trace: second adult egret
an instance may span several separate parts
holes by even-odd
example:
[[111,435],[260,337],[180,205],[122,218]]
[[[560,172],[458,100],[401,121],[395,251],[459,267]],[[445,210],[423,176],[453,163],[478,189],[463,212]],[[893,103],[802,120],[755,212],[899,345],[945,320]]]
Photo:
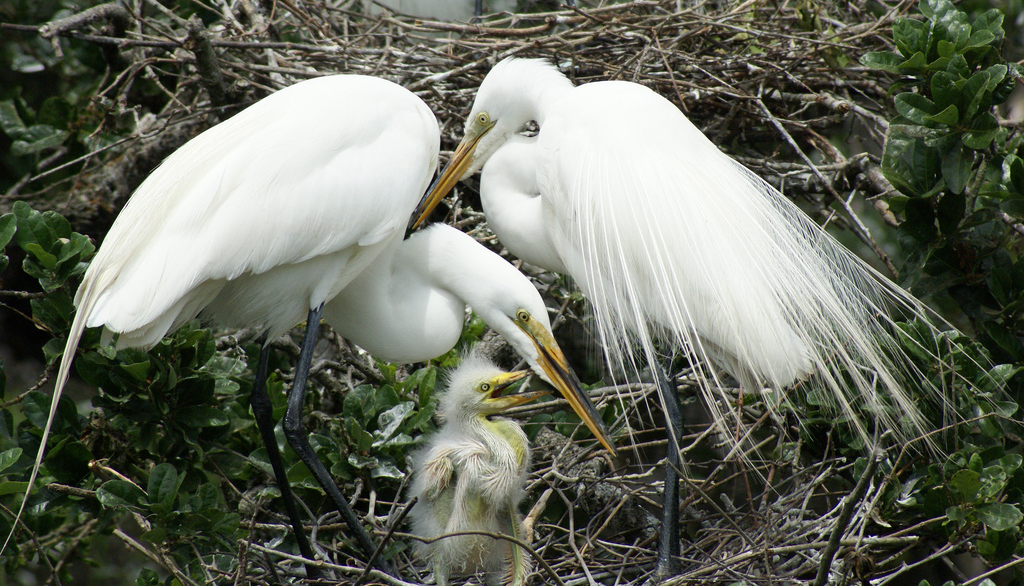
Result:
[[[767,387],[779,391],[801,380],[842,413],[867,440],[872,436],[855,411],[860,406],[902,437],[921,430],[924,422],[907,386],[932,386],[901,350],[888,315],[891,306],[912,316],[926,317],[928,312],[919,301],[875,272],[826,233],[774,188],[719,150],[672,103],[640,84],[614,81],[576,85],[546,61],[509,58],[499,63],[484,77],[465,125],[465,136],[415,216],[418,225],[458,180],[482,169],[481,196],[488,224],[511,252],[533,265],[572,276],[593,309],[601,343],[614,363],[638,371],[632,357],[641,353],[657,371],[661,343],[715,368],[698,379],[708,405],[726,436],[739,425],[739,413],[722,406],[730,404],[717,368],[731,375],[748,394]],[[678,406],[674,391],[661,399],[666,410]],[[519,133],[531,121],[538,125],[535,137]]]
[[[429,108],[412,93],[387,80],[357,75],[340,75],[304,81],[277,92],[191,140],[167,158],[139,187],[114,223],[86,273],[75,299],[76,312],[60,366],[49,418],[40,444],[43,448],[80,339],[86,327],[103,327],[105,341],[116,337],[117,347],[150,347],[185,322],[198,316],[222,325],[255,328],[267,342],[305,320],[307,324],[283,426],[288,440],[344,516],[361,547],[371,553],[375,547],[330,475],[311,448],[301,422],[305,386],[322,313],[355,343],[391,359],[422,360],[442,354],[456,343],[468,303],[570,401],[598,437],[610,447],[608,435],[553,338],[543,300],[527,279],[501,258],[454,229],[427,230],[403,242],[406,223],[437,166],[439,127]],[[270,346],[264,343],[250,402],[303,556],[312,557],[274,433],[271,404],[265,385]],[[28,483],[33,484],[44,455],[41,447]]]
[[440,413],[445,422],[416,457],[412,495],[418,499],[410,514],[415,534],[435,541],[417,544],[418,553],[431,560],[438,586],[447,586],[451,573],[488,572],[488,584],[506,583],[516,586],[524,585],[529,565],[525,552],[515,544],[488,536],[466,532],[486,532],[522,538],[522,522],[517,509],[524,496],[524,486],[530,462],[529,442],[520,425],[512,420],[493,416],[545,395],[544,391],[513,394],[502,394],[512,385],[526,376],[528,371],[504,372],[482,357],[470,354],[450,376],[447,390],[440,399]]

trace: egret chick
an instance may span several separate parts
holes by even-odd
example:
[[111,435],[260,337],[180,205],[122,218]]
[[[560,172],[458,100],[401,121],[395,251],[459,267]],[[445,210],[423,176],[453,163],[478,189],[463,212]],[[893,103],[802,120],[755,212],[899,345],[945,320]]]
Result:
[[[450,376],[448,389],[441,398],[441,414],[445,423],[415,457],[412,494],[419,499],[410,513],[414,532],[425,538],[437,538],[447,534],[475,531],[498,533],[521,538],[523,525],[517,507],[524,496],[524,482],[531,461],[528,440],[519,424],[512,420],[493,416],[549,393],[541,391],[502,395],[510,386],[528,375],[529,371],[504,372],[487,359],[471,354]],[[431,560],[438,586],[447,586],[450,574],[485,571],[488,584],[508,583],[517,586],[524,584],[530,561],[525,552],[511,542],[482,535],[456,535],[416,546],[420,555]]]

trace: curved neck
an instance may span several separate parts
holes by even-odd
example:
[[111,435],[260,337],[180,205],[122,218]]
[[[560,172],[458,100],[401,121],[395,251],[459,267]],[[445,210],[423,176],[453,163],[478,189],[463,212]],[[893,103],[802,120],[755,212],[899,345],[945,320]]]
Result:
[[324,307],[324,319],[344,337],[382,360],[404,363],[425,361],[442,355],[456,345],[463,328],[466,306],[460,298],[435,283],[429,269],[429,246],[419,246],[415,236],[408,241],[397,240]]

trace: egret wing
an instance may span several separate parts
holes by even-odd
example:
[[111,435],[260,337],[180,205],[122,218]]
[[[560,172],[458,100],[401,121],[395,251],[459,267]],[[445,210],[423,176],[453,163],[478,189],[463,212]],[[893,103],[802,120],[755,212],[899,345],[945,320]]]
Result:
[[[723,367],[747,388],[784,387],[811,373],[845,411],[857,395],[873,396],[882,387],[910,413],[916,412],[902,387],[905,368],[895,368],[887,354],[896,344],[885,328],[886,300],[921,309],[915,300],[883,279],[831,238],[779,193],[719,150],[668,101],[636,83],[604,82],[581,85],[551,110],[538,136],[539,186],[551,209],[549,230],[562,259],[594,308],[603,341],[623,361],[631,360],[630,344],[642,345],[648,360],[658,359],[652,340],[669,338],[696,357]],[[829,363],[843,363],[852,382],[840,380]],[[705,393],[721,385],[705,383]]]
[[234,279],[246,273],[260,274],[282,265],[294,264],[357,247],[367,247],[400,233],[436,163],[438,136],[436,121],[424,104],[407,91],[384,80],[351,76],[338,76],[303,82],[272,95],[199,136],[171,155],[140,187],[120,215],[93,264],[77,301],[88,293],[97,297],[88,325],[105,325],[116,331],[129,331],[147,324],[204,282]]

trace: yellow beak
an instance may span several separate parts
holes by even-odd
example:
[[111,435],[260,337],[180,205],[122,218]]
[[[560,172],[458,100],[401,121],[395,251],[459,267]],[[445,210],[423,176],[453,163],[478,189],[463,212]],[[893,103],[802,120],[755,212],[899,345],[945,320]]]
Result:
[[540,366],[547,378],[566,400],[600,442],[614,457],[618,457],[617,451],[611,441],[609,432],[591,399],[582,389],[582,385],[568,364],[561,350],[549,332],[534,319],[525,324],[516,322],[523,331],[528,335],[538,351]]
[[532,372],[528,370],[500,374],[492,379],[491,383],[494,389],[485,401],[489,413],[498,413],[529,402],[551,393],[545,390],[539,391],[523,392],[507,395],[500,395],[505,389],[523,379]]
[[432,212],[438,204],[451,190],[467,171],[473,159],[472,155],[481,138],[494,127],[494,122],[488,125],[476,127],[468,131],[454,152],[451,158],[438,177],[430,186],[414,212],[408,230],[411,231],[417,229]]

